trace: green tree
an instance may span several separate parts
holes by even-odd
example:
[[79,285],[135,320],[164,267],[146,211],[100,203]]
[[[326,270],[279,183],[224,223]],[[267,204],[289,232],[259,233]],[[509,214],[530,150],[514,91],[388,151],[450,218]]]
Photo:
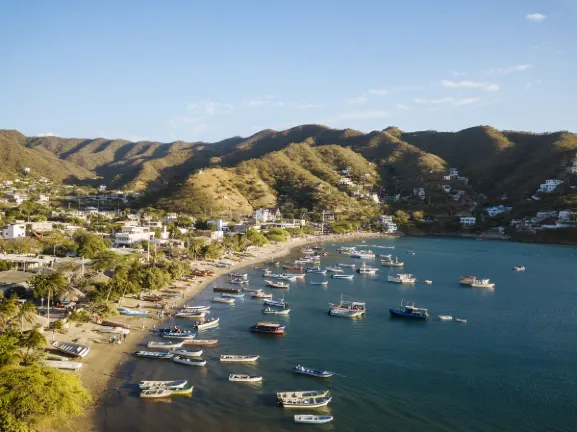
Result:
[[78,244],[77,251],[77,255],[82,257],[90,259],[96,257],[100,253],[107,250],[112,244],[110,241],[104,239],[100,236],[86,232],[80,232],[75,235],[75,240]]
[[223,250],[223,246],[215,242],[212,242],[202,247],[202,256],[206,259],[217,259],[221,258]]
[[202,251],[206,241],[202,239],[192,238],[188,241],[188,251],[195,261],[196,260],[202,255]]
[[407,224],[409,220],[409,216],[403,211],[401,210],[397,210],[394,215],[393,219],[396,223],[400,225]]
[[47,318],[50,319],[50,300],[63,291],[67,285],[67,281],[61,273],[54,273],[52,274],[41,274],[33,276],[29,281],[29,286],[33,291],[36,298],[47,296]]
[[[7,332],[0,334],[0,368],[17,363],[20,359],[19,352],[19,346],[20,340],[17,335],[14,331],[7,331]],[[0,382],[0,386],[2,385]]]
[[29,365],[36,362],[38,359],[42,358],[43,350],[46,345],[46,340],[42,334],[38,330],[34,329],[25,334],[21,335],[20,342],[20,346],[26,349],[25,353],[23,357],[23,363]]
[[1,260],[0,261],[0,271],[5,271],[10,270],[10,265],[7,261]]
[[16,299],[14,297],[6,298],[2,295],[0,298],[0,330],[5,329],[10,321],[17,315],[18,311],[18,307],[16,303]]
[[192,226],[193,222],[191,218],[187,216],[181,215],[174,221],[174,223],[177,227],[184,228],[188,228]]
[[67,425],[71,417],[82,415],[85,409],[91,401],[88,391],[84,389],[79,377],[56,370],[57,369],[36,365],[28,367],[5,368],[0,371],[0,430],[7,432],[30,432],[39,430],[52,424]]
[[24,322],[31,324],[33,323],[37,315],[37,309],[33,304],[29,302],[24,302],[20,307],[15,317],[20,321],[20,332],[23,333]]
[[261,246],[270,242],[268,240],[265,236],[265,235],[253,228],[250,228],[246,233],[246,237],[247,239],[250,243],[251,244],[255,246]]

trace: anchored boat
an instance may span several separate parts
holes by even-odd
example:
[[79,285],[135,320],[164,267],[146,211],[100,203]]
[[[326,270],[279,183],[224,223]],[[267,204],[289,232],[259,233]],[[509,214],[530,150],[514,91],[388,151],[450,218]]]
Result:
[[226,293],[222,293],[220,297],[223,298],[232,298],[230,299],[239,298],[244,298],[245,294],[244,293],[238,294]]
[[289,315],[290,311],[290,309],[277,309],[269,307],[268,308],[264,308],[262,311],[263,314],[284,315]]
[[172,395],[172,391],[168,389],[156,389],[152,390],[145,390],[141,391],[140,396],[142,398],[161,398],[168,397]]
[[429,315],[427,309],[423,308],[417,308],[413,305],[404,305],[404,309],[401,301],[401,308],[390,308],[389,310],[392,317],[406,318],[411,319],[422,320],[426,320]]
[[355,277],[354,276],[353,274],[333,274],[332,273],[331,278],[338,279],[344,279],[351,280]]
[[261,377],[263,376],[253,376],[242,374],[230,374],[229,377],[229,381],[234,382],[246,382],[250,383],[261,382],[263,378]]
[[404,262],[403,261],[399,261],[398,256],[394,258],[396,259],[394,260],[393,261],[390,257],[389,259],[381,260],[381,262],[382,266],[391,267],[400,267],[404,266]]
[[326,397],[324,398],[297,399],[286,399],[282,401],[282,406],[285,408],[300,408],[309,409],[323,407],[327,405],[331,402],[332,398],[330,397]]
[[312,281],[311,280],[310,285],[322,285],[326,286],[328,285],[328,281],[319,281],[321,282],[316,281]]
[[343,301],[343,297],[341,294],[340,303],[338,304],[329,303],[330,309],[332,310],[357,311],[362,314],[366,312],[366,302],[348,301]]
[[471,287],[484,288],[489,288],[491,289],[495,287],[495,284],[490,282],[490,279],[476,279],[471,283]]
[[357,272],[360,274],[365,274],[374,275],[377,273],[378,269],[379,268],[375,268],[368,266],[367,266],[364,262],[358,270],[357,268]]
[[232,304],[236,303],[235,302],[234,298],[228,298],[221,296],[214,296],[211,301],[217,303]]
[[157,387],[161,387],[169,389],[173,389],[182,388],[186,386],[188,380],[177,380],[173,381],[141,381],[139,385],[141,390],[145,390]]
[[201,356],[203,352],[202,350],[194,351],[188,351],[184,349],[173,349],[175,350],[171,350],[167,353],[183,357],[199,357]]
[[331,308],[328,313],[332,316],[342,317],[349,318],[354,318],[362,316],[363,312],[359,310],[351,310],[345,309]]
[[308,415],[295,415],[294,418],[295,423],[316,424],[322,424],[327,423],[333,421],[333,417],[331,416],[326,416],[310,415],[306,414]]
[[170,354],[166,352],[162,352],[142,351],[136,351],[134,355],[138,357],[156,359],[169,359],[173,357],[173,354]]
[[274,322],[258,322],[258,323],[250,327],[248,331],[259,333],[271,334],[276,335],[284,335],[285,331],[285,326],[279,324]]
[[209,329],[207,328],[217,327],[219,324],[219,319],[221,318],[210,318],[210,319],[204,322],[195,324],[195,328],[198,330]]
[[395,275],[388,275],[388,282],[391,282],[405,284],[411,284],[415,283],[416,279],[417,278],[414,278],[412,274],[397,274]]
[[328,390],[319,390],[301,391],[297,391],[277,392],[277,401],[280,402],[286,399],[304,399],[325,397],[329,395],[330,391]]
[[334,375],[334,372],[323,370],[318,370],[314,369],[306,368],[300,365],[298,365],[293,368],[293,372],[312,376],[322,378],[326,378],[330,377]]
[[284,282],[280,282],[265,280],[265,284],[270,287],[275,288],[283,289],[287,289],[291,286],[289,284]]
[[221,292],[237,294],[242,292],[240,288],[224,287],[213,287],[213,291],[216,292]]
[[150,348],[170,349],[175,348],[181,348],[184,343],[184,341],[178,342],[172,342],[168,341],[164,342],[164,341],[160,342],[154,341],[149,341],[147,345]]
[[258,360],[259,356],[260,355],[221,355],[220,358],[220,362],[254,362]]
[[205,366],[207,362],[206,361],[206,360],[190,358],[185,357],[175,356],[172,360],[176,363],[184,364],[190,366]]

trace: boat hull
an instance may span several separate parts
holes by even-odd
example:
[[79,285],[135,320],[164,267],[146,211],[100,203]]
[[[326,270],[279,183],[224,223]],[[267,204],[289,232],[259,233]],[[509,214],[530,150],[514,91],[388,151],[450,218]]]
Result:
[[405,312],[397,309],[390,308],[389,311],[391,316],[397,318],[403,318],[415,320],[419,320],[423,321],[429,318],[425,315],[420,315],[408,313]]

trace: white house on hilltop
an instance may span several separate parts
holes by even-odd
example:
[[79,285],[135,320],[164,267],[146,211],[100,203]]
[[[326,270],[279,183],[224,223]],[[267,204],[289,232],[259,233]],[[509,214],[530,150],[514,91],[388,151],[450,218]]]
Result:
[[559,185],[563,183],[563,181],[562,180],[554,179],[548,179],[544,183],[540,185],[539,192],[544,192],[549,193],[555,190]]
[[272,211],[268,209],[264,209],[260,208],[260,209],[256,210],[254,214],[254,218],[259,221],[262,222],[267,222],[274,221],[281,216],[280,210],[276,208],[276,211]]
[[490,217],[493,217],[501,213],[512,210],[512,207],[508,207],[501,205],[497,206],[495,206],[487,207],[487,212]]
[[121,228],[121,232],[115,234],[114,242],[116,247],[133,247],[137,243],[141,241],[146,241],[154,239],[155,234],[151,231],[149,227],[131,226],[125,226]]
[[0,232],[3,239],[14,239],[18,238],[25,237],[26,233],[26,226],[23,224],[10,224],[3,228]]
[[476,222],[476,217],[461,217],[460,220],[461,225],[466,226],[474,226]]

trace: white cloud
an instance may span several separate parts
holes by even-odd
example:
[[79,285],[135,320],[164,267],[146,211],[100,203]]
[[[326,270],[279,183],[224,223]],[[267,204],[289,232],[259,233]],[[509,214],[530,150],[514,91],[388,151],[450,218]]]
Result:
[[499,85],[495,84],[490,84],[485,82],[465,81],[458,81],[442,80],[441,83],[443,87],[452,88],[480,88],[487,92],[494,92],[499,90]]
[[496,84],[489,84],[491,85],[487,85],[484,89],[484,91],[489,92],[494,92],[499,90],[500,88],[500,86]]
[[512,72],[516,72],[525,71],[531,68],[532,66],[533,65],[522,64],[520,65],[510,66],[506,67],[502,67],[492,68],[488,70],[489,75],[490,74],[507,74]]
[[214,116],[232,114],[234,108],[233,104],[213,101],[200,101],[202,102],[189,103],[186,107],[185,114],[173,118],[168,121],[170,128],[170,134],[173,138],[177,136],[176,132],[178,131],[178,138],[182,137],[186,139],[195,139],[200,137],[205,130],[209,127],[210,121]]
[[380,96],[387,95],[389,91],[387,89],[381,88],[383,89],[371,89],[366,93],[369,95],[375,95]]
[[319,104],[304,102],[300,103],[296,102],[298,103],[292,103],[291,106],[297,109],[304,110],[308,109],[321,108],[325,106],[321,104]]
[[408,111],[411,109],[407,106],[400,103],[396,105],[396,108],[400,110]]
[[403,91],[412,91],[419,90],[423,89],[423,86],[419,85],[402,85],[400,86],[394,86],[392,87],[392,91],[400,92]]
[[363,110],[365,111],[360,111],[344,113],[339,115],[339,119],[346,120],[363,120],[370,119],[385,118],[389,116],[389,112],[382,110]]
[[455,77],[464,76],[468,75],[468,73],[461,72],[455,71],[451,71],[451,75]]
[[544,21],[547,17],[546,15],[538,13],[536,13],[526,14],[525,19],[535,22],[540,22]]
[[477,97],[465,98],[443,97],[444,98],[430,99],[417,98],[413,101],[418,104],[434,105],[447,104],[458,106],[473,104],[481,99]]
[[48,133],[40,133],[39,132],[38,137],[49,137],[56,136],[55,134],[51,132],[46,132]]
[[368,98],[364,96],[358,96],[358,97],[347,99],[346,100],[347,103],[352,104],[363,104],[367,102],[368,100]]
[[262,97],[256,97],[244,103],[249,107],[254,108],[259,107],[274,106],[279,107],[285,105],[284,102],[276,100],[274,95],[269,95]]

